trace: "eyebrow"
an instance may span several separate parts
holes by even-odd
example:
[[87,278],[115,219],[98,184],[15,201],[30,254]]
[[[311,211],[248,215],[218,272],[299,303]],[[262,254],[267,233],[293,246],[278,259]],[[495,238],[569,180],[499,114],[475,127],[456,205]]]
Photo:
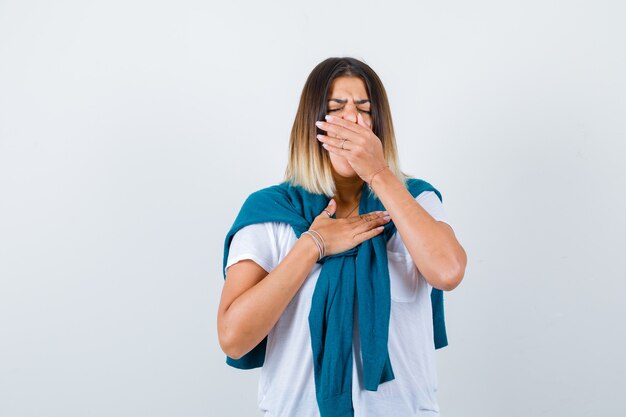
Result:
[[[346,99],[342,99],[332,98],[328,100],[343,104],[347,103],[348,100]],[[362,104],[370,102],[371,103],[369,99],[364,99],[360,100],[356,100],[355,103],[356,104]]]

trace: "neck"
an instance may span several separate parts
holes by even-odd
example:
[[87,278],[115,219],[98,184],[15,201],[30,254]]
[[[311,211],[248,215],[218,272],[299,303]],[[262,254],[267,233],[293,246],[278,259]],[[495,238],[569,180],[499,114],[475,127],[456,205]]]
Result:
[[336,189],[335,195],[334,197],[337,203],[341,205],[354,205],[358,203],[360,198],[360,195],[364,182],[358,175],[353,177],[345,177],[335,174],[334,178]]

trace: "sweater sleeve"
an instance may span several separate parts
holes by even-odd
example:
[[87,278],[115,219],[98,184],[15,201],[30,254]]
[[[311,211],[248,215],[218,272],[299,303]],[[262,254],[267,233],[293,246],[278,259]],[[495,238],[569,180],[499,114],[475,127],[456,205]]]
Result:
[[276,240],[275,225],[273,222],[265,222],[245,226],[237,231],[233,237],[230,246],[225,271],[230,266],[242,260],[247,259],[252,260],[269,273],[275,268],[279,261],[279,253]]

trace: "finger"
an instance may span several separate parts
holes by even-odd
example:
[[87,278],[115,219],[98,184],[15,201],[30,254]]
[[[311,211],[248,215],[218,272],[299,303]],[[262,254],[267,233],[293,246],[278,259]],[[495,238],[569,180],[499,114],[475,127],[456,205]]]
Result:
[[352,224],[361,222],[361,215],[357,216],[354,216],[346,218],[341,219],[344,220],[349,224]]
[[375,219],[378,215],[377,212],[371,212],[373,213],[361,214],[358,216],[351,217],[349,218],[345,218],[347,219],[349,224],[357,223],[364,224],[371,220]]
[[[320,214],[321,215],[322,214],[329,217],[330,218],[335,213],[336,209],[336,203],[334,199],[331,199],[326,207]],[[328,213],[326,211],[330,212],[330,215],[328,215]]]
[[359,125],[358,122],[353,122],[350,120],[345,119],[331,115],[326,115],[325,118],[327,122],[333,126],[344,129],[348,131],[351,131],[357,134],[361,134],[365,133],[364,127]]
[[372,212],[366,213],[361,215],[361,218],[366,220],[369,221],[382,217],[388,214],[388,212],[386,211],[374,211],[376,212]]
[[374,218],[382,217],[384,212],[369,212],[371,213],[362,214],[355,216],[343,219],[346,220],[348,224],[360,223],[365,224],[369,221],[376,219]]
[[354,239],[357,243],[357,244],[361,243],[366,240],[370,239],[376,236],[382,232],[384,228],[383,226],[380,226],[375,228],[359,234],[355,235]]
[[346,138],[351,140],[356,141],[360,138],[363,132],[356,132],[341,125],[334,122],[335,121],[342,121],[346,123],[350,123],[354,126],[358,126],[356,124],[349,122],[339,118],[333,117],[333,123],[321,121],[317,121],[316,124],[319,128],[327,132],[327,136],[338,138]]
[[371,130],[371,125],[367,122],[365,120],[363,116],[359,113],[357,113],[357,124],[369,130]]
[[350,151],[345,149],[342,150],[340,147],[336,147],[323,142],[322,146],[327,150],[332,153],[336,154],[345,158],[348,159],[348,154],[349,156]]
[[[346,145],[343,138],[335,138],[328,136],[319,134],[316,136],[319,141],[323,143],[327,143],[337,148],[342,149],[342,144],[344,150],[349,150],[346,146]],[[345,142],[349,142],[351,141],[345,140]]]
[[386,224],[390,221],[390,217],[388,215],[379,217],[372,219],[368,221],[364,220],[358,224],[354,225],[354,230],[355,234],[362,233],[366,231],[382,225],[384,226]]

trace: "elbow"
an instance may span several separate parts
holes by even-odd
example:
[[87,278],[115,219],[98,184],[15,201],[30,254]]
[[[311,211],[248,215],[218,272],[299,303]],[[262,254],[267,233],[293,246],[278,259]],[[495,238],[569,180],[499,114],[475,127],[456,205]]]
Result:
[[453,291],[461,282],[465,273],[467,258],[465,250],[459,245],[455,249],[445,252],[436,263],[428,265],[428,269],[424,268],[422,274],[432,287],[444,291]]
[[229,357],[233,359],[239,359],[247,353],[241,347],[241,345],[236,342],[232,336],[228,336],[223,334],[224,333],[219,333],[218,336],[220,347],[224,353]]
[[243,353],[239,350],[232,348],[224,348],[223,346],[222,350],[226,355],[227,356],[232,359],[237,360],[244,356],[244,353]]
[[455,289],[461,283],[464,273],[465,272],[461,271],[452,275],[445,279],[442,279],[441,282],[440,289],[444,291],[451,291]]
[[423,274],[424,278],[429,282],[432,287],[444,291],[452,291],[459,285],[462,280],[464,274],[465,268],[458,267],[454,266],[456,267],[451,267],[444,271],[440,270],[433,271],[427,275]]
[[240,355],[236,348],[236,345],[228,338],[221,333],[218,333],[218,338],[220,347],[224,354],[233,359],[238,359],[243,355]]
[[224,323],[223,324],[223,319],[218,318],[218,339],[221,350],[229,357],[233,359],[238,359],[242,357],[246,352],[242,349],[241,344],[237,336],[238,332],[230,326]]
[[454,262],[453,266],[449,267],[447,273],[441,275],[439,281],[440,283],[439,288],[444,291],[451,291],[458,287],[463,279],[465,273],[466,265],[466,257],[464,251],[459,260]]
[[239,359],[251,351],[260,341],[255,339],[254,337],[243,323],[232,323],[218,320],[218,339],[220,347],[225,354],[229,357],[236,360]]

